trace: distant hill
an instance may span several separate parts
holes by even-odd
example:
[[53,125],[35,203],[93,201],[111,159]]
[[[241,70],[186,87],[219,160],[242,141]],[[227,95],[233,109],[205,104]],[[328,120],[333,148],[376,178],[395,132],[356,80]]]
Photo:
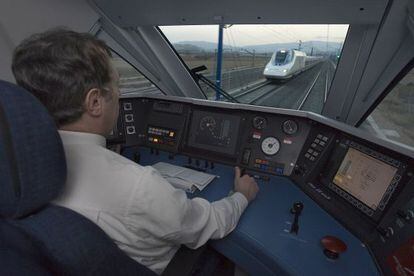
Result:
[[[274,43],[276,44],[253,45],[246,46],[242,48],[252,51],[253,49],[258,53],[273,52],[277,50],[284,49],[298,49],[298,43]],[[309,54],[312,50],[318,52],[325,52],[327,48],[327,43],[323,41],[306,41],[302,42],[301,49]],[[342,43],[336,42],[328,42],[328,52],[337,52],[341,47]]]
[[[271,44],[251,45],[240,47],[232,47],[229,45],[223,45],[225,50],[241,51],[246,50],[252,52],[253,50],[257,53],[271,53],[277,50],[284,49],[298,49],[298,43],[277,43]],[[206,52],[214,52],[217,48],[217,43],[202,41],[182,41],[173,44],[178,52],[187,51],[194,53],[205,51]],[[306,41],[302,43],[301,50],[309,54],[311,53],[313,47],[313,54],[316,54],[327,51],[326,50],[328,45],[328,51],[336,53],[341,49],[342,43],[336,42],[328,42],[328,44],[323,41]]]
[[192,54],[204,52],[206,51],[205,49],[196,45],[192,44],[182,43],[178,43],[180,44],[174,44],[174,48],[175,48],[177,52],[182,53],[188,54]]
[[173,44],[176,48],[176,44],[178,47],[182,47],[182,45],[192,45],[201,49],[205,51],[214,52],[215,49],[217,49],[217,43],[208,42],[204,41],[181,41]]

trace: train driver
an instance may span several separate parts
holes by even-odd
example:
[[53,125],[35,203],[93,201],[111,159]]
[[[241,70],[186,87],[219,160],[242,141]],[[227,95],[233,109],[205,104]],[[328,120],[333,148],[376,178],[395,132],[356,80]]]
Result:
[[12,66],[13,73],[18,84],[36,96],[46,107],[56,123],[64,146],[68,170],[67,182],[61,195],[55,200],[56,204],[69,208],[87,217],[99,226],[132,258],[159,274],[163,271],[181,244],[194,248],[200,247],[210,239],[220,239],[232,231],[249,202],[255,198],[258,191],[257,183],[247,175],[241,176],[239,168],[235,167],[234,194],[212,203],[200,198],[188,199],[184,191],[173,188],[154,168],[141,166],[107,149],[105,137],[113,128],[118,117],[119,76],[111,62],[111,52],[105,43],[89,34],[62,29],[56,29],[33,35],[21,43],[14,51]]

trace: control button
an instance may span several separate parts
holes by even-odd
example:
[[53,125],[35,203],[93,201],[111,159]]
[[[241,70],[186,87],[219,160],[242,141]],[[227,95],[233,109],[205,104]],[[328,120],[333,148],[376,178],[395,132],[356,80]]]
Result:
[[127,133],[127,134],[131,135],[136,133],[135,128],[134,126],[128,126],[126,127]]
[[322,134],[318,134],[317,137],[317,139],[322,139],[323,137],[323,135]]
[[132,110],[132,104],[129,102],[125,102],[124,104],[123,102],[123,107],[125,111],[129,111]]
[[396,214],[404,220],[408,222],[412,220],[414,217],[414,212],[411,210],[403,211],[405,210],[399,210]]
[[310,158],[310,154],[308,153],[306,153],[305,156],[305,158]]
[[293,173],[296,175],[302,175],[306,173],[307,169],[305,166],[296,166],[294,169]]
[[317,144],[313,143],[311,145],[312,148],[316,148],[317,146]]
[[324,136],[323,138],[322,136],[322,140],[326,142],[328,141],[328,137]]
[[308,152],[310,154],[311,154],[315,151],[312,149],[308,149],[307,153]]
[[279,167],[277,167],[276,169],[275,167],[276,174],[281,175],[283,175],[284,169]]
[[316,157],[319,155],[319,152],[315,151],[311,154]]
[[326,143],[322,141],[319,143],[321,146],[325,146],[326,144]]
[[319,143],[321,141],[319,139],[315,139],[314,141],[315,143]]
[[387,229],[380,227],[378,227],[377,230],[383,237],[388,238],[394,235],[394,229],[391,227],[385,228]]
[[394,229],[392,227],[388,227],[386,231],[387,231],[386,236],[386,237],[390,237],[394,235]]
[[346,251],[347,250],[347,246],[343,241],[336,237],[332,236],[326,236],[321,239],[321,243],[324,249],[324,253],[327,257],[331,259],[335,259],[339,258],[340,254]]
[[126,114],[125,117],[125,122],[133,122],[134,121],[133,114]]
[[242,163],[246,165],[248,164],[250,159],[251,151],[250,149],[245,149],[242,156]]
[[313,156],[312,155],[309,159],[312,161],[315,161],[317,159]]

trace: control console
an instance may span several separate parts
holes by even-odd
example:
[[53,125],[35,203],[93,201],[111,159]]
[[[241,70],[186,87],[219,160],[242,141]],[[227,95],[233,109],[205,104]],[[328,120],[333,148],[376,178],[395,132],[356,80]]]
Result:
[[[414,241],[414,151],[378,139],[349,126],[336,122],[315,114],[298,111],[282,110],[270,108],[175,98],[125,98],[120,101],[120,115],[117,126],[110,137],[110,141],[122,143],[126,146],[142,146],[169,152],[170,156],[177,154],[188,156],[189,160],[196,160],[195,164],[202,170],[201,164],[210,164],[213,168],[213,162],[244,168],[251,174],[261,177],[267,177],[273,175],[289,177],[299,188],[371,248],[383,271],[390,273],[397,270],[397,260],[401,254]],[[331,238],[321,240],[330,257],[336,256],[346,249],[341,243]],[[295,212],[295,218],[291,228],[291,233],[299,233],[298,223],[300,212]]]

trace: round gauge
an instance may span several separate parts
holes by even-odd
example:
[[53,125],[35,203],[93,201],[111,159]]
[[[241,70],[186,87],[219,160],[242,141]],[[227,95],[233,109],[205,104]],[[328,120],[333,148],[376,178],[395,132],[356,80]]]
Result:
[[203,117],[200,122],[200,129],[203,130],[207,129],[211,131],[212,130],[216,127],[216,122],[214,118],[210,116],[205,116],[207,117]]
[[259,116],[255,116],[257,117],[254,117],[253,122],[253,127],[256,129],[260,130],[265,128],[267,124],[267,122],[265,118]]
[[298,130],[298,125],[295,121],[291,120],[286,120],[283,124],[282,129],[283,127],[283,132],[289,135],[291,135],[295,134]]
[[280,147],[280,143],[277,138],[273,137],[267,137],[262,141],[261,148],[263,152],[267,155],[274,155],[279,151]]

